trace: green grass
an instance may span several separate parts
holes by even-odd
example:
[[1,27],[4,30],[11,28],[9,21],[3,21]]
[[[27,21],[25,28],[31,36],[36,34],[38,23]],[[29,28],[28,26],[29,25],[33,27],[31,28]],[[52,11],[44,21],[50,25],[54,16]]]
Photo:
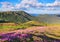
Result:
[[23,29],[28,28],[34,26],[46,26],[44,25],[46,24],[35,21],[31,21],[21,24],[12,26],[12,25],[7,26],[9,25],[4,25],[0,26],[0,29],[7,29],[5,28],[9,29],[13,29],[14,30],[19,29]]

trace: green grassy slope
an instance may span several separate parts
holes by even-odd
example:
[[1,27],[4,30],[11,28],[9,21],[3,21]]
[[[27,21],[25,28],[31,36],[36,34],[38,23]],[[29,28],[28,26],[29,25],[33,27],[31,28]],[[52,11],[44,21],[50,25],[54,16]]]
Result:
[[0,20],[9,21],[17,23],[23,23],[29,21],[34,20],[34,17],[23,11],[10,11],[6,12],[0,12]]
[[44,14],[46,15],[41,15],[37,17],[39,20],[39,21],[43,22],[51,24],[49,23],[53,23],[57,24],[55,23],[60,24],[60,16],[59,18],[56,14],[52,15]]

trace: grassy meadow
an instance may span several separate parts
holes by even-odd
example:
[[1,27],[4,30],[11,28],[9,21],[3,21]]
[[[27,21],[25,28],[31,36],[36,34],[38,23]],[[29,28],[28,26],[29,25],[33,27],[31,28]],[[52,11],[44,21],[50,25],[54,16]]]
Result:
[[[46,23],[41,23],[36,21],[30,21],[22,24],[8,23],[6,24],[6,23],[2,23],[2,25],[0,26],[0,32],[2,34],[0,37],[0,40],[1,38],[4,38],[3,40],[1,40],[1,42],[15,42],[18,41],[18,42],[22,42],[25,41],[25,42],[35,42],[36,41],[36,42],[42,42],[43,41],[43,42],[59,42],[60,39],[60,24],[46,24]],[[12,39],[10,37],[16,37],[16,39],[14,38]],[[2,36],[2,35],[5,35],[6,37],[4,38],[4,36]],[[10,41],[8,39],[11,39]],[[31,37],[28,36],[30,35]],[[22,36],[23,34],[24,36]],[[7,38],[6,40],[5,38]],[[15,32],[15,35],[14,32]],[[22,37],[22,38],[19,38]],[[11,36],[11,35],[13,35]],[[26,37],[28,37],[26,38]],[[19,39],[21,39],[19,40]],[[30,39],[28,40],[28,39]],[[12,31],[12,32],[11,32]],[[10,33],[10,34],[9,33]],[[12,34],[11,33],[12,33]],[[7,36],[6,35],[7,35]],[[10,35],[10,36],[9,35]],[[16,35],[17,35],[17,36]],[[20,35],[21,35],[21,36]],[[9,36],[9,37],[8,36]],[[19,36],[19,37],[18,37]],[[25,39],[24,38],[25,38]],[[23,40],[22,39],[23,39]],[[22,41],[21,41],[22,40]]]

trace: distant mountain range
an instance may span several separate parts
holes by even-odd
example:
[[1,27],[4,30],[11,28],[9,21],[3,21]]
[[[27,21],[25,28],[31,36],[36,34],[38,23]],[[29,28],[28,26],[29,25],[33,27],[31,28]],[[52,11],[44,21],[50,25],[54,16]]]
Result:
[[38,16],[40,14],[30,14],[33,16]]

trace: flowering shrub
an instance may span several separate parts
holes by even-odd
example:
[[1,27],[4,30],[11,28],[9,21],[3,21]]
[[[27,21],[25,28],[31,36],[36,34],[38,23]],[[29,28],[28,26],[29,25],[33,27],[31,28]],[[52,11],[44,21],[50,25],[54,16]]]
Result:
[[14,32],[8,33],[6,33],[0,34],[0,42],[60,42],[60,40],[51,38],[45,35],[44,33],[44,29],[45,28],[41,29],[43,27],[38,28],[37,26],[36,29],[33,29],[29,28],[31,29],[19,30]]

